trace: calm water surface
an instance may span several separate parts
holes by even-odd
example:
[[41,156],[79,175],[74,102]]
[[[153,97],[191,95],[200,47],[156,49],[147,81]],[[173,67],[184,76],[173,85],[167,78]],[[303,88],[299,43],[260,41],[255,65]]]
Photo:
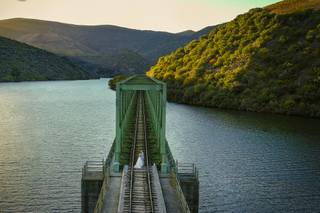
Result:
[[[173,104],[167,104],[167,135],[174,157],[180,161],[196,163],[200,169],[200,212],[320,212],[320,120],[302,118],[209,109]],[[115,93],[107,88],[105,80],[91,80],[89,81],[62,81],[50,82],[6,83],[0,84],[0,212],[80,212],[80,191],[81,168],[86,160],[101,160],[106,156],[114,138],[115,108]]]

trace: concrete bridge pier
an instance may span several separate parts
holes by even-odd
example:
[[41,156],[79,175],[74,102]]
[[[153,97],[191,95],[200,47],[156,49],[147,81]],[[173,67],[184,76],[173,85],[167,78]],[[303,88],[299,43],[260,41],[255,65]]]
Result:
[[88,161],[84,166],[82,173],[81,186],[81,203],[82,213],[93,213],[98,199],[103,182],[103,177],[104,179],[103,172],[103,161],[96,161],[98,162],[92,161]]
[[186,177],[184,178],[179,178],[180,184],[182,190],[189,207],[191,213],[198,213],[199,201],[199,181],[197,178],[191,177]]

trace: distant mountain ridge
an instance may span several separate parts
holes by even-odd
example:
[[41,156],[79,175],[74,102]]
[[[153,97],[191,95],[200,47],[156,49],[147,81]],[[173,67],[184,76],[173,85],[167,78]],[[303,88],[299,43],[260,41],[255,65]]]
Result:
[[93,78],[96,77],[91,75],[80,67],[73,63],[69,60],[65,58],[35,47],[9,39],[0,36],[0,82],[10,82],[27,81],[50,80],[77,80]]
[[[159,57],[167,54],[190,41],[199,37],[215,27],[214,26],[208,27],[203,31],[196,32],[188,31],[174,34],[174,33],[161,32],[144,30],[137,30],[110,25],[92,26],[88,26],[65,24],[57,22],[18,18],[0,21],[0,35],[6,37],[58,54],[70,57],[81,62],[84,68],[94,69],[99,75],[104,76],[112,75],[116,73],[142,73],[149,69],[150,65],[155,63]],[[127,64],[123,58],[127,58]]]

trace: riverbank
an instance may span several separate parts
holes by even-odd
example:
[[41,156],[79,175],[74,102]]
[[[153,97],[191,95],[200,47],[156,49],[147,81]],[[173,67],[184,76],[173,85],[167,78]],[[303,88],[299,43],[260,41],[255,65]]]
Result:
[[[199,96],[191,97],[184,99],[184,90],[179,90],[175,88],[168,87],[167,92],[167,98],[168,102],[191,105],[192,106],[211,108],[223,109],[240,111],[249,112],[266,113],[283,115],[292,116],[297,116],[302,117],[320,119],[320,106],[314,105],[310,106],[306,105],[302,106],[300,105],[294,106],[290,106],[290,108],[296,108],[300,110],[294,111],[289,111],[285,108],[279,106],[279,108],[272,109],[265,107],[260,108],[254,107],[254,100],[252,100],[252,107],[243,107],[239,104],[232,103],[233,99],[232,98],[227,96],[223,97],[222,96],[219,98],[224,99],[222,98],[229,99],[229,101],[224,101],[224,103],[230,103],[230,105],[224,104],[218,105],[220,104],[216,104],[201,102]],[[116,88],[116,84],[121,81],[129,77],[124,75],[119,75],[111,79],[108,84],[110,89],[115,90]],[[277,100],[273,100],[274,104]],[[238,102],[242,102],[239,99]],[[301,109],[303,106],[304,110]],[[257,100],[259,98],[257,95]],[[289,104],[294,104],[293,102]]]

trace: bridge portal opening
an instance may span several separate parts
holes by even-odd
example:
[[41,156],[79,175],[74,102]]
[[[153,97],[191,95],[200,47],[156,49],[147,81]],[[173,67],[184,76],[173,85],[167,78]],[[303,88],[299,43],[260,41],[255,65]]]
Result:
[[[113,166],[113,172],[120,172],[124,165],[129,165],[132,147],[135,136],[135,122],[139,112],[139,108],[143,106],[146,122],[146,135],[148,143],[149,161],[151,164],[155,164],[161,171],[161,173],[168,173],[169,171],[167,143],[165,136],[166,118],[166,84],[155,79],[149,78],[143,75],[136,75],[118,83],[116,89],[116,131],[115,152]],[[136,155],[134,160],[136,161]]]

